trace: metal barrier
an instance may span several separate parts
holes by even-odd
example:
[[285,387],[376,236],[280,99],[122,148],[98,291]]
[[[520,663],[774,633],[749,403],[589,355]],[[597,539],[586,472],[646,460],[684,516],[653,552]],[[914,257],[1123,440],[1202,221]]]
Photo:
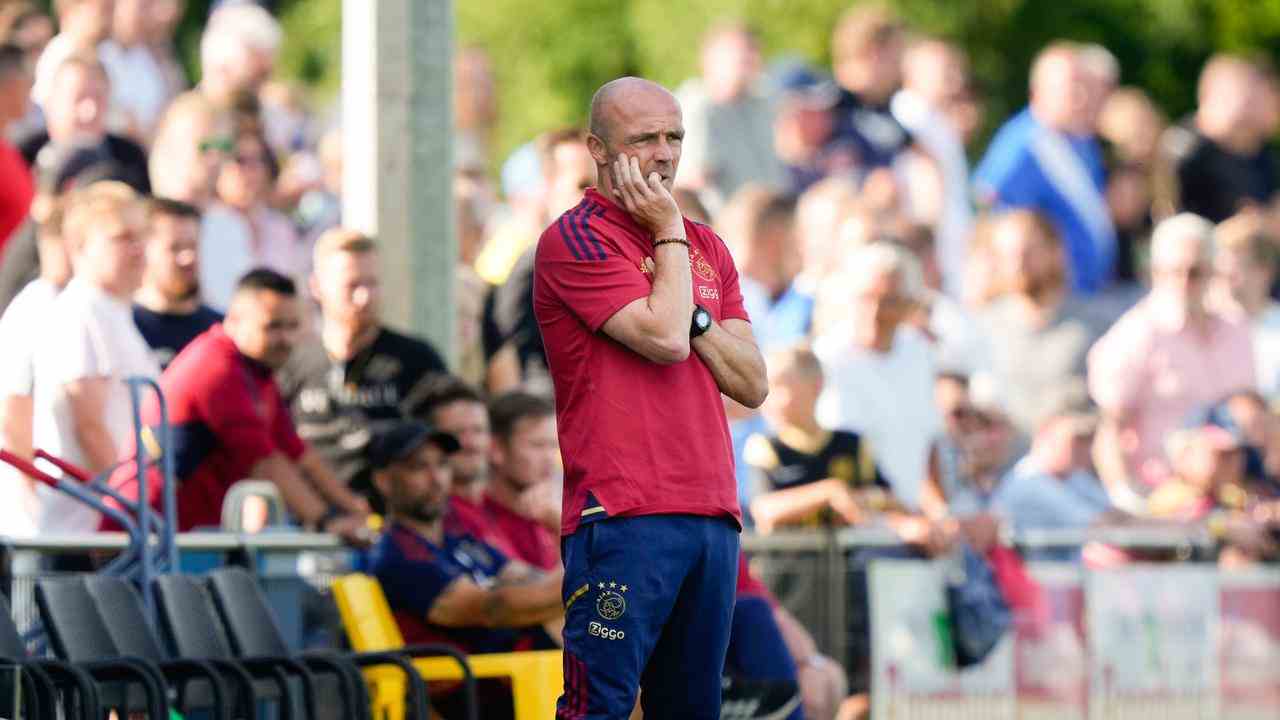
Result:
[[[742,541],[755,569],[785,605],[811,630],[822,652],[847,664],[850,656],[850,563],[858,552],[869,549],[887,550],[902,547],[898,537],[888,527],[868,527],[776,533],[768,536],[744,535]],[[237,555],[259,575],[291,641],[302,644],[305,599],[327,588],[334,578],[352,568],[355,554],[332,535],[270,531],[258,534],[215,532],[178,535],[179,566],[186,572],[202,572]],[[101,533],[92,535],[0,540],[5,559],[0,574],[20,628],[28,631],[38,624],[32,595],[36,579],[53,574],[44,569],[49,556],[66,553],[109,553],[122,551],[129,543],[124,533]],[[1214,544],[1207,532],[1195,527],[1114,527],[1072,532],[1060,531],[1027,533],[1011,538],[1016,546],[1029,550],[1062,549],[1095,542],[1126,548],[1160,549],[1173,558],[1211,558]],[[967,685],[952,682],[955,678],[940,680],[941,696],[911,692],[905,683],[909,676],[894,670],[898,684],[893,717],[934,717],[968,707],[959,717],[1023,717],[1012,695],[982,688],[966,695]],[[1038,576],[1050,578],[1081,598],[1088,589],[1077,563],[1035,565]],[[917,590],[935,581],[924,576],[938,569],[931,563],[915,561],[898,564],[917,574]],[[884,629],[910,626],[872,614],[877,624],[872,639],[880,644],[879,654],[890,643],[882,637]],[[1178,566],[1191,573],[1214,572],[1212,564],[1183,562]],[[1113,693],[1106,707],[1119,707],[1126,699]],[[890,603],[890,610],[910,608],[912,603]],[[1071,711],[1061,717],[1094,717],[1089,711],[1076,715]],[[1280,618],[1277,614],[1277,627],[1270,629],[1280,639]],[[1265,568],[1266,578],[1275,577],[1275,568]],[[1261,707],[1274,710],[1268,699]],[[877,589],[871,588],[873,606]]]

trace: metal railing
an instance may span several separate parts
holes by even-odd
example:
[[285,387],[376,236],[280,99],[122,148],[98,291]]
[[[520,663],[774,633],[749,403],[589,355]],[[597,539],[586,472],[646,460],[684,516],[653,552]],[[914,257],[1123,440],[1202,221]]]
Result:
[[[849,653],[850,562],[858,551],[904,547],[899,537],[887,526],[871,525],[853,528],[783,531],[767,535],[743,534],[742,545],[752,558],[752,565],[782,603],[809,628],[823,653],[841,660]],[[269,531],[255,534],[224,532],[198,532],[178,534],[176,542],[180,567],[192,572],[212,567],[233,554],[246,559],[268,589],[300,580],[316,588],[325,589],[335,576],[351,569],[354,555],[336,536],[321,533]],[[0,573],[21,629],[34,627],[37,617],[32,597],[35,580],[55,574],[47,569],[47,557],[68,554],[123,552],[130,542],[125,532],[26,538],[0,538],[5,560]],[[1212,537],[1201,528],[1118,526],[1076,530],[1043,530],[1018,534],[1008,539],[1022,549],[1073,548],[1095,541],[1118,547],[1167,550],[1184,559],[1203,554],[1215,547]],[[301,632],[285,610],[280,613],[289,634]]]

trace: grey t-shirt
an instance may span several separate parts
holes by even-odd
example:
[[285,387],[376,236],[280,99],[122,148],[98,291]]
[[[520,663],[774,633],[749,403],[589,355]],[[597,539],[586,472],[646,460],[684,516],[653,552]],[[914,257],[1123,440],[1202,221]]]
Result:
[[1069,296],[1049,321],[1039,328],[1026,321],[1014,298],[1004,297],[993,302],[979,313],[978,321],[991,343],[993,381],[1002,389],[1011,419],[1021,433],[1031,435],[1037,420],[1048,411],[1062,388],[1074,380],[1082,382],[1086,373],[1086,359],[1088,350],[1110,325],[1106,312],[1089,301]]

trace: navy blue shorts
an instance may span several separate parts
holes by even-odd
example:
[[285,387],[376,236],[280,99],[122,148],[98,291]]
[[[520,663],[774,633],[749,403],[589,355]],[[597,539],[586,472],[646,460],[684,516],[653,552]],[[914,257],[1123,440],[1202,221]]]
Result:
[[566,612],[564,634],[565,692],[558,701],[557,716],[560,720],[603,718],[626,720],[634,708],[638,688],[646,718],[720,719],[721,680],[732,623],[738,563],[739,532],[731,519],[675,515],[605,518],[584,524],[562,541]]

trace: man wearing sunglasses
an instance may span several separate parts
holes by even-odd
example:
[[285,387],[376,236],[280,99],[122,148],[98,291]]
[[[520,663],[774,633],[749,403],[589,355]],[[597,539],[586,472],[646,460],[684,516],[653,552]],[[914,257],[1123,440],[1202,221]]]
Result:
[[1105,416],[1100,433],[1100,473],[1118,507],[1133,512],[1142,512],[1147,495],[1169,477],[1170,470],[1164,459],[1164,439],[1193,411],[1238,390],[1255,387],[1255,370],[1251,340],[1247,327],[1206,307],[1205,300],[1213,259],[1213,224],[1198,216],[1186,212],[1162,221],[1154,230],[1151,246],[1151,292],[1115,324],[1090,351],[1088,359],[1088,389]]

